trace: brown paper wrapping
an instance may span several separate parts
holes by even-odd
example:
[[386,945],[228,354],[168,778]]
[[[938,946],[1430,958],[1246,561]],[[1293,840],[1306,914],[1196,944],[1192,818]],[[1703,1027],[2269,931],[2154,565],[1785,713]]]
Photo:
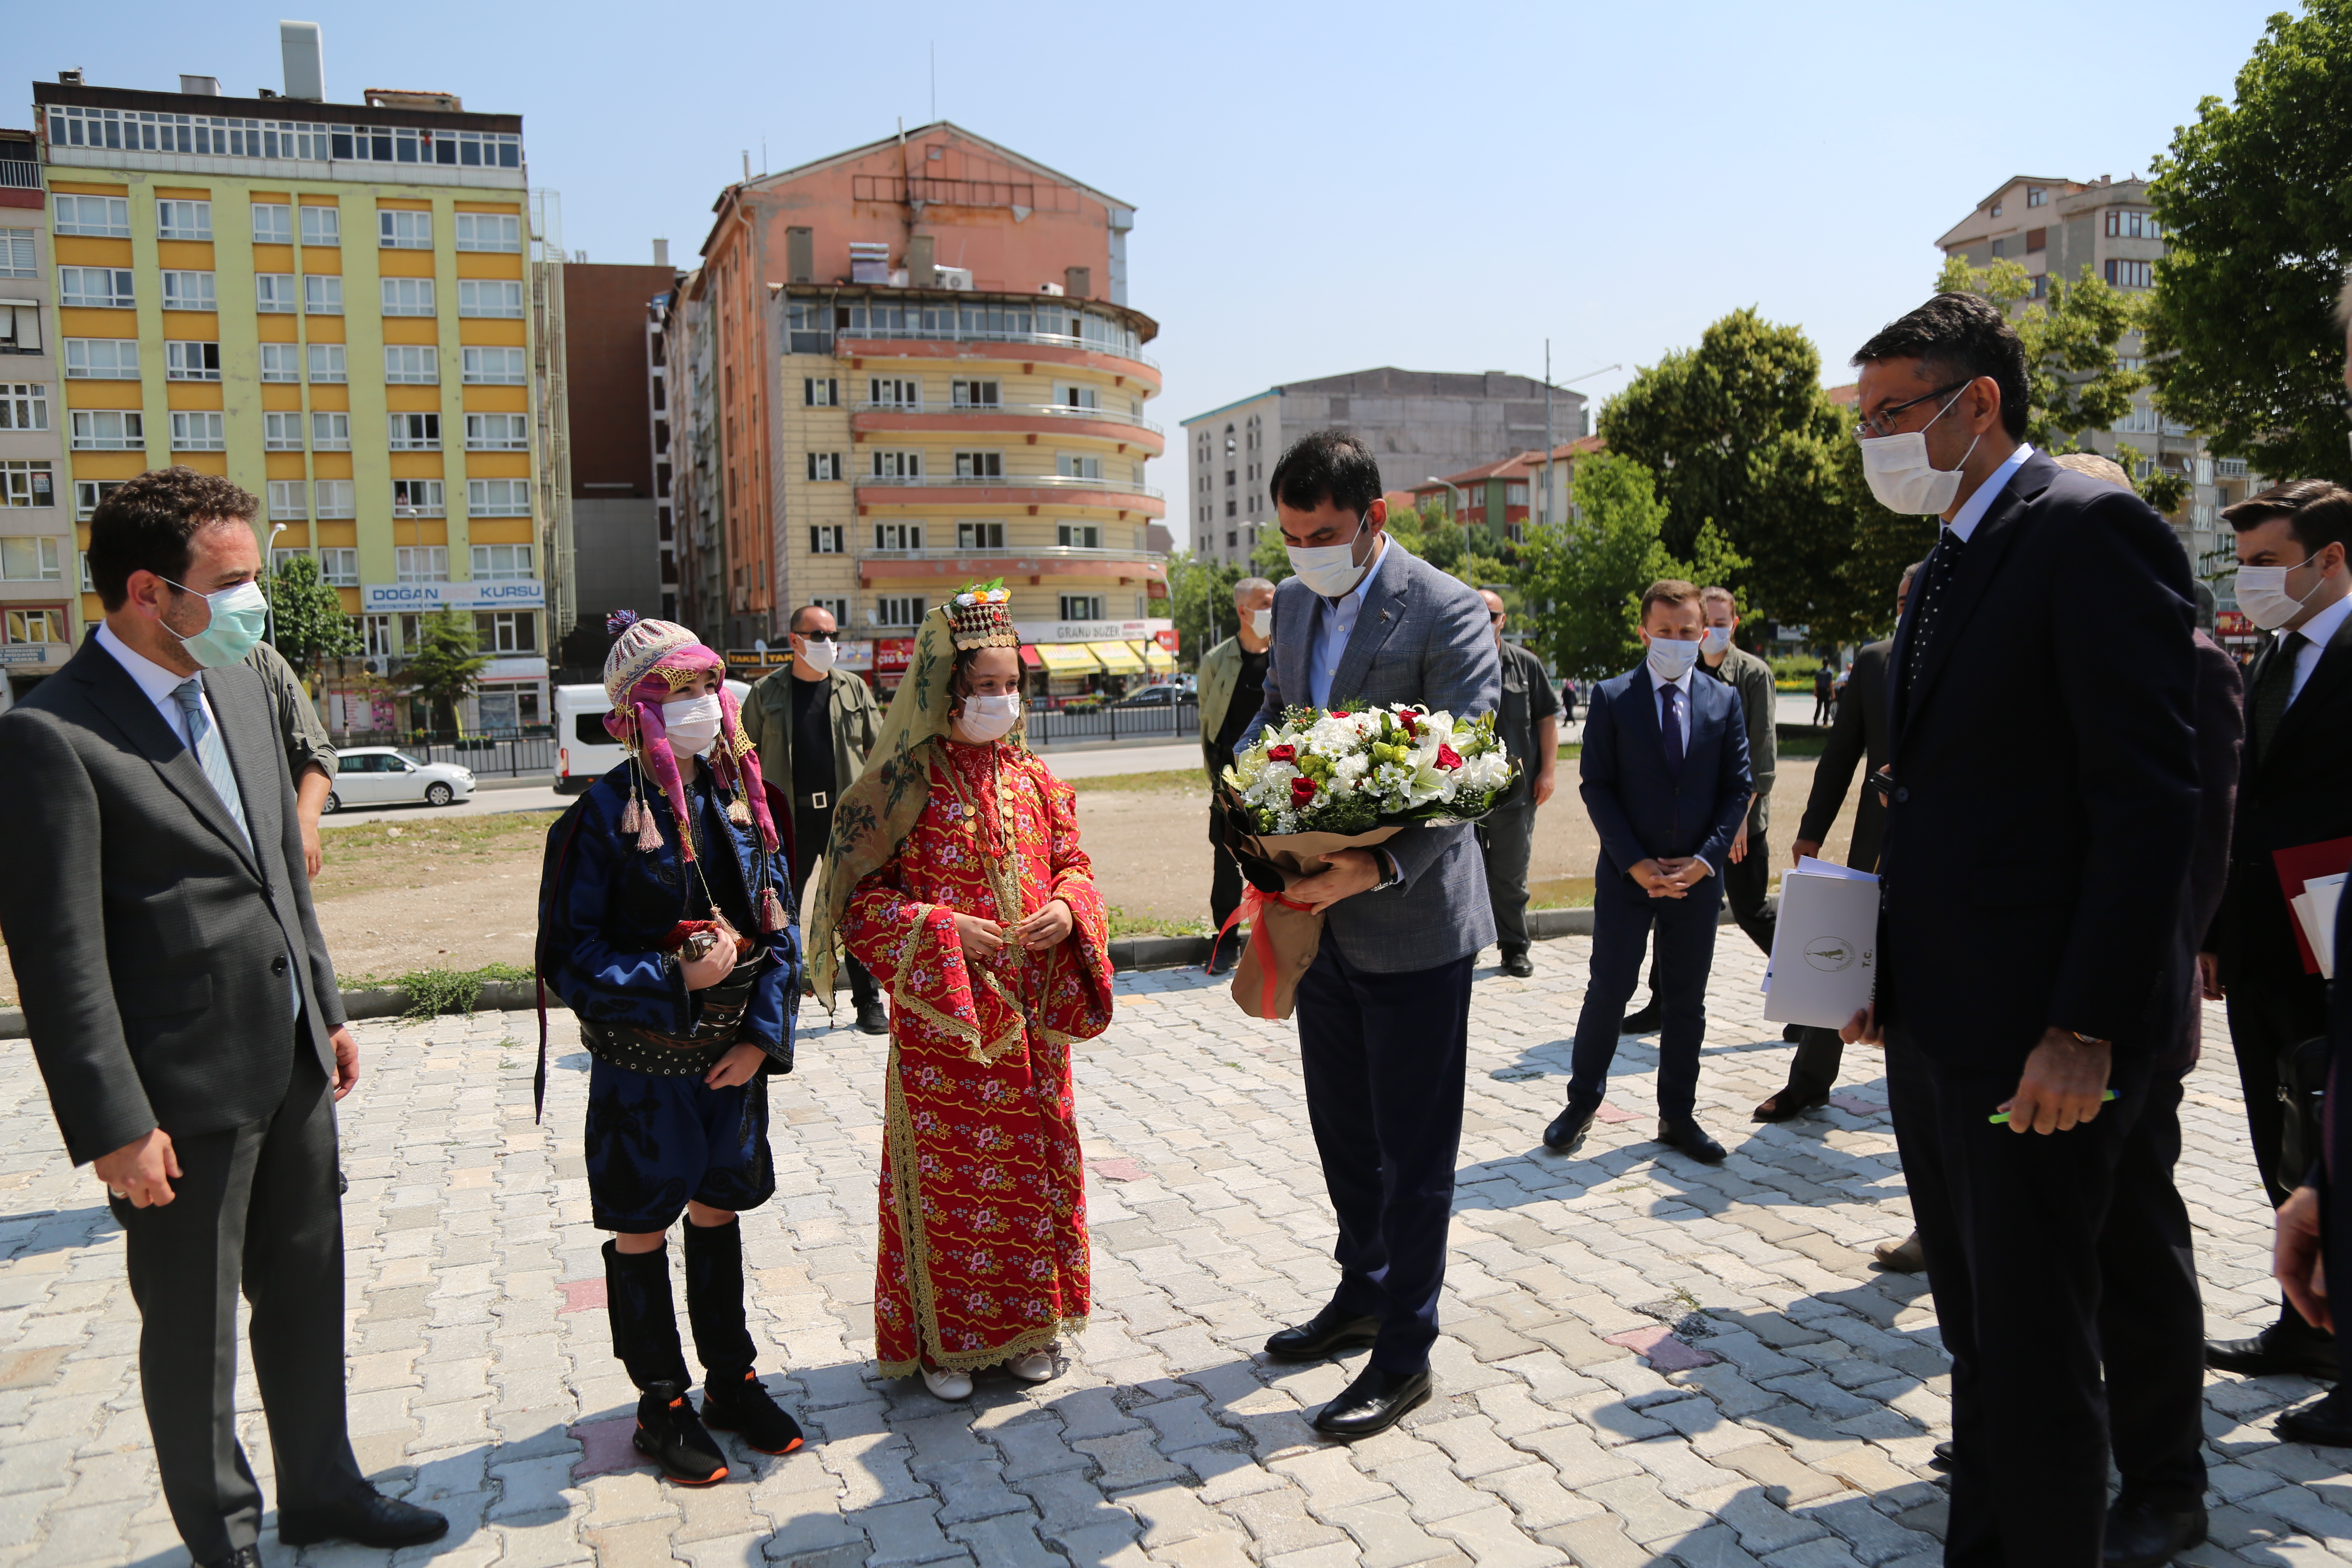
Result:
[[[1318,953],[1324,913],[1252,886],[1246,891],[1239,918],[1247,918],[1252,934],[1235,967],[1232,993],[1245,1016],[1285,1021],[1292,1016],[1297,984]],[[1318,858],[1339,849],[1377,846],[1404,829],[1391,825],[1360,834],[1310,833],[1241,837],[1240,848],[1276,868],[1286,889],[1323,869]]]

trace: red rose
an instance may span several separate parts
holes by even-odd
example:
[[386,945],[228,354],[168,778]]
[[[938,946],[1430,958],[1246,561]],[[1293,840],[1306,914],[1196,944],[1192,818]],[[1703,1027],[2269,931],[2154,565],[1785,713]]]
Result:
[[1267,752],[1268,761],[1291,762],[1295,760],[1297,753],[1296,746],[1288,744],[1270,745]]
[[1312,778],[1302,775],[1290,780],[1292,800],[1295,808],[1303,808],[1313,797],[1317,790],[1317,784]]
[[1409,712],[1397,714],[1397,721],[1409,738],[1417,739],[1418,734],[1416,716]]
[[1344,719],[1351,716],[1348,710],[1331,710],[1328,716],[1334,719]]
[[1463,758],[1446,744],[1442,742],[1436,755],[1435,764],[1438,768],[1447,770],[1459,769],[1463,764]]

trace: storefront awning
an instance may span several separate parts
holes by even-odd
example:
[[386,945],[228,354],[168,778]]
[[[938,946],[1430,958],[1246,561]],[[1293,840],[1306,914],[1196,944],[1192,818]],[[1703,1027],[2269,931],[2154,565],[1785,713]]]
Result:
[[1112,674],[1141,674],[1146,672],[1146,665],[1130,645],[1122,641],[1104,641],[1087,644],[1100,659],[1104,669]]
[[1102,665],[1091,647],[1082,644],[1039,644],[1035,647],[1048,671],[1056,675],[1087,675],[1098,672]]
[[1043,661],[1036,647],[1033,645],[1024,645],[1018,649],[1024,668],[1032,669],[1042,668]]
[[1142,642],[1130,645],[1142,658],[1147,668],[1153,673],[1172,673],[1176,668],[1175,658],[1154,642]]

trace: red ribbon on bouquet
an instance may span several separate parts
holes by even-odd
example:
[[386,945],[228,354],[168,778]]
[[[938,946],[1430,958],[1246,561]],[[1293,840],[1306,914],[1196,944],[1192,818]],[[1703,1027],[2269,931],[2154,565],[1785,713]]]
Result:
[[1245,915],[1250,916],[1250,945],[1257,950],[1264,983],[1260,1016],[1271,1016],[1278,981],[1272,962],[1271,946],[1265,923],[1255,917],[1268,904],[1276,904],[1300,912],[1314,913],[1316,906],[1290,900],[1286,894],[1267,892],[1253,884],[1245,885],[1244,899],[1212,939],[1212,958],[1220,948],[1223,936]]

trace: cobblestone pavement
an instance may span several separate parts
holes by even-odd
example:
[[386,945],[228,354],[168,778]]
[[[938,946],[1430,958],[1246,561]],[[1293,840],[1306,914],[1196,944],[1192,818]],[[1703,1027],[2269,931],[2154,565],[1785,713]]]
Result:
[[[881,1046],[851,1031],[812,1029],[772,1103],[780,1195],[746,1222],[763,1370],[813,1440],[782,1460],[746,1454],[726,1483],[694,1492],[659,1484],[626,1447],[634,1394],[610,1354],[578,1139],[586,1063],[560,1013],[548,1120],[531,1121],[529,1015],[362,1028],[370,1075],[346,1110],[352,1427],[363,1465],[389,1489],[449,1513],[450,1537],[398,1561],[464,1564],[1170,1564],[1171,1568],[1445,1564],[1823,1568],[1931,1563],[1944,1505],[1928,1452],[1948,1431],[1947,1368],[1922,1283],[1873,1270],[1863,1249],[1907,1227],[1876,1063],[1855,1059],[1832,1110],[1783,1128],[1752,1128],[1746,1110],[1780,1080],[1788,1049],[1760,1017],[1759,960],[1727,930],[1716,977],[1700,1115],[1733,1152],[1709,1170],[1648,1142],[1653,1051],[1630,1041],[1589,1157],[1549,1156],[1538,1138],[1560,1097],[1586,944],[1542,943],[1532,982],[1481,972],[1438,1397],[1394,1431],[1348,1448],[1318,1441],[1306,1419],[1357,1364],[1276,1365],[1255,1353],[1268,1331],[1311,1313],[1330,1289],[1330,1224],[1303,1114],[1293,1033],[1247,1019],[1196,973],[1126,977],[1117,1026],[1082,1054],[1078,1092],[1093,1178],[1097,1314],[1055,1382],[1030,1388],[994,1373],[961,1406],[868,1370]],[[132,1360],[137,1327],[115,1230],[88,1174],[68,1171],[26,1051],[14,1050],[0,1079],[0,1561],[170,1565],[185,1561],[160,1500]],[[2218,1377],[2208,1391],[2215,1541],[2190,1562],[2298,1565],[2352,1556],[2352,1488],[2336,1453],[2276,1442],[2267,1418],[2315,1385]],[[2225,1047],[2191,1080],[2183,1167],[2213,1323],[2259,1323],[2269,1310],[2265,1225]],[[268,1486],[269,1448],[248,1375],[240,1390],[246,1440]],[[388,1553],[311,1547],[305,1564],[384,1564]],[[268,1532],[265,1561],[298,1561]]]

